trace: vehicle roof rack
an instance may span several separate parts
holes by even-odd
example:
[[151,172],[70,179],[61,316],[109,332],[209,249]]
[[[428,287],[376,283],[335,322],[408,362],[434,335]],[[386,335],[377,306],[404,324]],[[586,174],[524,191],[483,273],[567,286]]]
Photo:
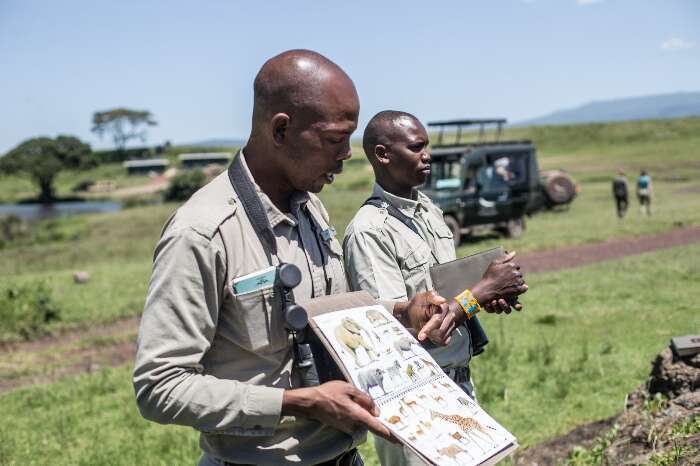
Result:
[[456,140],[453,144],[458,145],[460,144],[462,133],[462,129],[466,127],[479,125],[479,137],[478,142],[482,142],[485,135],[485,127],[488,125],[497,125],[495,142],[498,142],[502,132],[502,127],[508,121],[504,118],[494,118],[490,119],[469,119],[451,120],[428,122],[428,127],[439,127],[438,139],[436,145],[437,146],[442,145],[445,127],[457,127]]

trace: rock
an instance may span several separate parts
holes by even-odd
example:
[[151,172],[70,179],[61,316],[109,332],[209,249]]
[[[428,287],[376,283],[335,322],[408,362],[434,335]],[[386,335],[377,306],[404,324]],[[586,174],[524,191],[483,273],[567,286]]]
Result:
[[648,383],[648,389],[651,394],[660,393],[669,398],[674,398],[686,393],[695,391],[700,388],[700,355],[696,355],[691,358],[687,358],[681,359],[675,358],[670,348],[665,348],[656,358],[652,364],[652,369]]
[[86,271],[77,271],[73,273],[73,275],[74,283],[78,284],[82,284],[86,283],[90,280],[90,276],[88,272]]

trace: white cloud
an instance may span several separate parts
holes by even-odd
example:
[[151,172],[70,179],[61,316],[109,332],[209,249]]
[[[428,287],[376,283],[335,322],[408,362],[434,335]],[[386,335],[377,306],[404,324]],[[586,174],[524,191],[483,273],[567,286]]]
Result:
[[662,42],[660,46],[662,50],[671,51],[684,50],[694,48],[696,44],[694,42],[690,41],[677,37],[672,37]]
[[576,3],[581,6],[585,6],[603,2],[606,0],[576,0]]

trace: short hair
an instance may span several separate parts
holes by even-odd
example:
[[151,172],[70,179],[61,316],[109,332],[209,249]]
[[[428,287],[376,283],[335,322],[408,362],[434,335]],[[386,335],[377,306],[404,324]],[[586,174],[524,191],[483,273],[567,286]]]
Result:
[[386,145],[390,142],[393,135],[394,127],[396,121],[403,118],[409,118],[419,123],[418,118],[408,112],[391,110],[385,110],[378,113],[371,118],[366,127],[363,134],[363,148],[367,156],[370,157],[374,150],[374,147],[379,144]]

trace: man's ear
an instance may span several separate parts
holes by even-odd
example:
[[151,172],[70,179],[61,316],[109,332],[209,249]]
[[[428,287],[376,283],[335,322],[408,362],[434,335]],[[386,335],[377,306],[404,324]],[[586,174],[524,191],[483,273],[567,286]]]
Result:
[[374,157],[381,165],[386,165],[390,162],[389,157],[387,147],[383,145],[379,144],[374,147]]
[[284,144],[289,126],[290,116],[284,113],[277,113],[272,117],[271,121],[272,139],[276,145],[280,145]]

